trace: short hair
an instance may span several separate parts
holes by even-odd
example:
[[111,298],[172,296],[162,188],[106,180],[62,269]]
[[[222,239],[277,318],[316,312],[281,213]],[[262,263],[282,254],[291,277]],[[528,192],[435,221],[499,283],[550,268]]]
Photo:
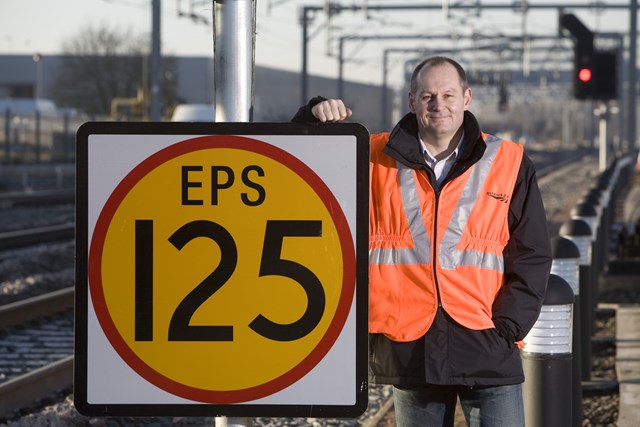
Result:
[[415,68],[411,76],[410,87],[411,93],[416,93],[418,86],[418,76],[423,68],[440,65],[447,63],[451,64],[456,70],[458,74],[460,83],[464,92],[469,87],[467,78],[463,67],[457,62],[449,57],[441,56],[433,56],[435,57],[430,57],[420,62]]

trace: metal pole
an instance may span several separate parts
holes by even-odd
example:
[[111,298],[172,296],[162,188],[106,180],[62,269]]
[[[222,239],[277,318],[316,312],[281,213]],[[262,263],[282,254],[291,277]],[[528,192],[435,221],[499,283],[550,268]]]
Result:
[[344,86],[343,82],[344,54],[344,44],[345,38],[341,36],[339,40],[338,63],[338,81],[337,90],[338,94],[337,95],[338,99],[343,99],[343,94]]
[[62,156],[64,162],[68,162],[70,159],[69,152],[71,151],[69,145],[69,141],[71,141],[70,134],[70,116],[68,112],[65,112],[63,119],[63,158]]
[[[214,0],[213,4],[214,40],[214,78],[215,118],[217,122],[252,122],[252,112],[254,67],[255,27],[255,2],[251,0]],[[215,417],[215,427],[243,427],[252,425],[251,419],[244,417]]]
[[390,126],[389,113],[389,103],[387,90],[388,68],[389,51],[385,50],[383,54],[383,65],[382,84],[381,105],[382,103],[381,120],[382,130],[384,131],[388,130]]
[[4,122],[5,128],[4,133],[5,131],[5,145],[4,149],[5,153],[4,159],[4,163],[8,164],[11,163],[11,111],[8,107],[4,113],[5,118]]
[[628,152],[633,153],[636,149],[636,132],[637,88],[637,24],[638,0],[631,0],[630,5],[630,34],[629,57],[629,70],[628,106]]
[[608,113],[606,104],[602,104],[598,109],[599,111],[598,124],[599,166],[599,172],[603,172],[607,168],[608,160],[608,148],[607,127]]
[[308,30],[308,26],[309,22],[307,16],[307,11],[311,9],[306,6],[302,8],[301,18],[302,28],[302,60],[301,83],[301,105],[305,105],[308,101]]
[[621,35],[618,36],[617,62],[618,66],[616,71],[618,84],[617,87],[617,109],[615,109],[617,116],[617,139],[616,150],[614,156],[616,158],[630,153],[629,148],[625,143],[624,136],[625,138],[624,107],[625,109],[624,99],[626,91],[624,89],[624,79],[625,73],[623,69],[624,67],[624,54],[625,50],[624,37]]
[[572,130],[570,127],[570,120],[571,110],[570,104],[564,104],[562,112],[563,116],[562,125],[562,148],[566,148],[570,147],[571,139],[572,134],[573,136]]
[[152,0],[152,26],[150,69],[149,68],[150,96],[150,117],[151,121],[161,121],[160,108],[160,96],[159,77],[161,72],[160,60],[161,56],[160,47],[161,34],[160,25],[160,0]]
[[35,159],[36,163],[40,163],[41,159],[41,114],[39,110],[36,110],[35,115]]
[[33,59],[36,65],[36,83],[35,98],[39,99],[44,98],[43,93],[44,93],[43,89],[43,59],[41,53],[36,53],[33,55]]
[[254,31],[255,13],[253,0],[232,0],[218,1],[214,0],[214,74],[216,117],[216,122],[252,122],[253,81],[254,57]]

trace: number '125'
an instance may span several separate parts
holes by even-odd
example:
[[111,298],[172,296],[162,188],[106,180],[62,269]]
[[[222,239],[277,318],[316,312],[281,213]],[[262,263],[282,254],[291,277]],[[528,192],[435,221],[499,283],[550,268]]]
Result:
[[[303,288],[307,298],[307,308],[301,317],[292,323],[284,324],[274,322],[259,313],[247,326],[257,333],[266,338],[277,341],[294,341],[307,335],[317,326],[323,315],[325,307],[325,295],[323,287],[317,276],[305,266],[294,261],[281,258],[282,246],[285,237],[320,237],[322,233],[322,222],[318,220],[268,220],[266,226],[259,272],[259,277],[272,275],[290,278]],[[188,223],[177,229],[167,240],[179,251],[194,238],[207,238],[213,240],[219,246],[221,254],[220,261],[213,271],[192,290],[185,297],[178,305],[171,318],[168,333],[168,341],[233,341],[233,325],[190,325],[191,318],[197,309],[232,277],[236,267],[238,256],[237,247],[231,234],[222,226],[216,222],[205,220],[197,220]],[[153,296],[154,286],[153,271],[154,225],[153,220],[135,220],[135,341],[153,341]]]

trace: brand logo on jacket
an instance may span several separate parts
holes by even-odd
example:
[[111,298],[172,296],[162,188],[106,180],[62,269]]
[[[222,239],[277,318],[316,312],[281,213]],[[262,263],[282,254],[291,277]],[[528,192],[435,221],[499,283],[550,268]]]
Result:
[[501,202],[506,203],[509,201],[509,196],[506,194],[501,193],[487,192],[486,194],[491,197]]

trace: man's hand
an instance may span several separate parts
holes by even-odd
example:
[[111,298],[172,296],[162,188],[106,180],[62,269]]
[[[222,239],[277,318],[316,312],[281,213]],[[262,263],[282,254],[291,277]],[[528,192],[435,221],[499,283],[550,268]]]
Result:
[[311,112],[316,118],[322,122],[335,122],[348,119],[352,114],[352,110],[346,106],[341,99],[329,99],[319,103],[312,108]]

